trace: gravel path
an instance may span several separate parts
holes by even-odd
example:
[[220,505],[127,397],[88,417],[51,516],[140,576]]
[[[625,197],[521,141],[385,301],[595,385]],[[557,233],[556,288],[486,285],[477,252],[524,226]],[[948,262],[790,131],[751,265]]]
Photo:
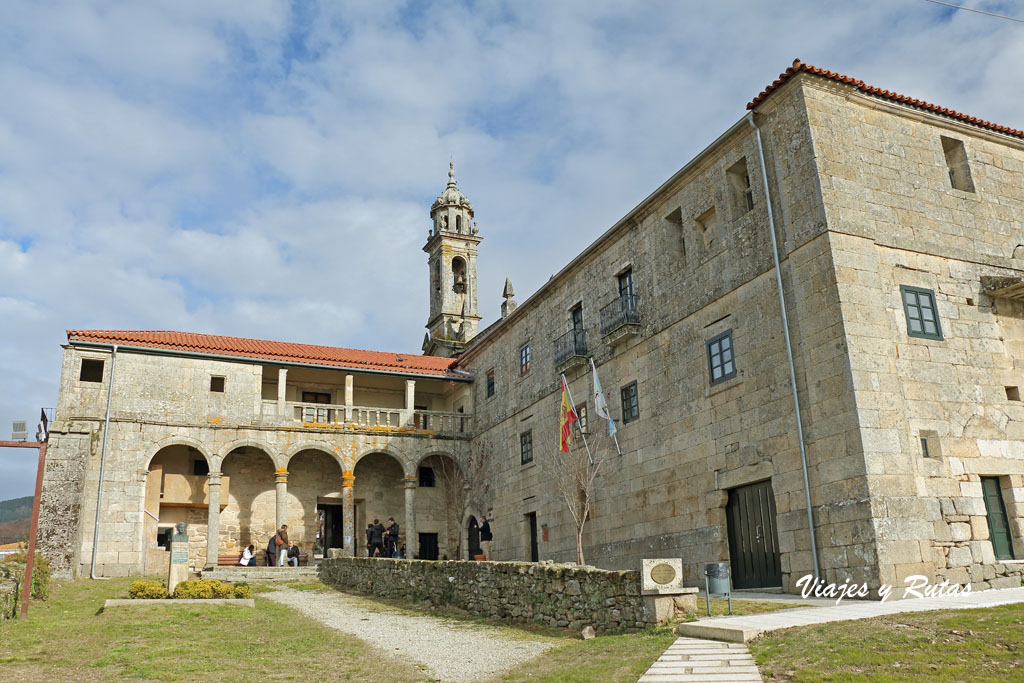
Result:
[[533,636],[523,637],[506,629],[423,615],[412,615],[346,594],[280,589],[261,596],[296,609],[330,627],[355,636],[382,650],[411,661],[422,669],[434,681],[461,682],[490,680],[523,663],[531,660],[558,644],[558,640]]

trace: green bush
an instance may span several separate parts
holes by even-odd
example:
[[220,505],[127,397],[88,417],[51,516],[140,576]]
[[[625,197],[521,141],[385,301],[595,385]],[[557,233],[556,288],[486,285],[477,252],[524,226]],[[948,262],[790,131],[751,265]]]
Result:
[[131,583],[128,590],[129,599],[167,599],[169,596],[165,586],[162,582],[147,580],[139,580]]
[[247,584],[241,583],[237,585],[213,579],[200,579],[180,582],[175,589],[173,597],[177,599],[214,599],[251,598],[251,590]]
[[[40,600],[45,600],[49,597],[51,575],[49,561],[46,557],[37,552],[34,556],[31,597]],[[4,559],[19,566],[16,572],[19,582],[23,582],[25,565],[27,560],[27,551],[9,555]]]

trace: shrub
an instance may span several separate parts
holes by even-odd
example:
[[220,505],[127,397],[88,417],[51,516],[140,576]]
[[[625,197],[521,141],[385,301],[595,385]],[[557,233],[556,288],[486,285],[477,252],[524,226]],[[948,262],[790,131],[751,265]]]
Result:
[[241,597],[251,597],[251,590],[247,584],[240,584],[236,586],[229,583],[213,579],[200,579],[184,581],[178,584],[172,596],[176,599],[229,599]]
[[[46,600],[49,596],[51,572],[50,573],[49,559],[37,552],[34,556],[31,597],[40,600]],[[7,555],[6,561],[19,565],[17,572],[18,581],[23,582],[25,565],[27,560],[27,551]]]
[[149,580],[139,580],[131,583],[128,590],[129,599],[167,599],[169,596],[166,587],[162,582]]

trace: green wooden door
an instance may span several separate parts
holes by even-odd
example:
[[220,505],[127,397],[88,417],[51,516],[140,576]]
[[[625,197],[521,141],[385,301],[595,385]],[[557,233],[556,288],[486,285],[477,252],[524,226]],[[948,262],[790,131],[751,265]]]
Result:
[[989,526],[990,538],[996,558],[1000,560],[1012,559],[1014,558],[1008,520],[999,485],[998,477],[982,477],[981,479]]
[[745,588],[776,587],[782,585],[781,567],[776,525],[776,510],[770,480],[730,490],[727,506],[727,521],[733,585],[736,589]]

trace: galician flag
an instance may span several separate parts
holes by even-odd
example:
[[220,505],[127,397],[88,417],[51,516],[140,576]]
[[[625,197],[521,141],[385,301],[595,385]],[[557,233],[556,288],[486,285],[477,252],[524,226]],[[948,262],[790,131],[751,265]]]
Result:
[[594,404],[597,415],[607,420],[608,422],[609,435],[614,437],[616,432],[616,426],[609,412],[608,408],[598,377],[593,359],[590,359],[593,374],[594,396]]
[[564,375],[561,378],[561,396],[560,419],[560,452],[567,453],[570,449],[572,424],[578,420],[577,416],[571,405],[566,381]]

